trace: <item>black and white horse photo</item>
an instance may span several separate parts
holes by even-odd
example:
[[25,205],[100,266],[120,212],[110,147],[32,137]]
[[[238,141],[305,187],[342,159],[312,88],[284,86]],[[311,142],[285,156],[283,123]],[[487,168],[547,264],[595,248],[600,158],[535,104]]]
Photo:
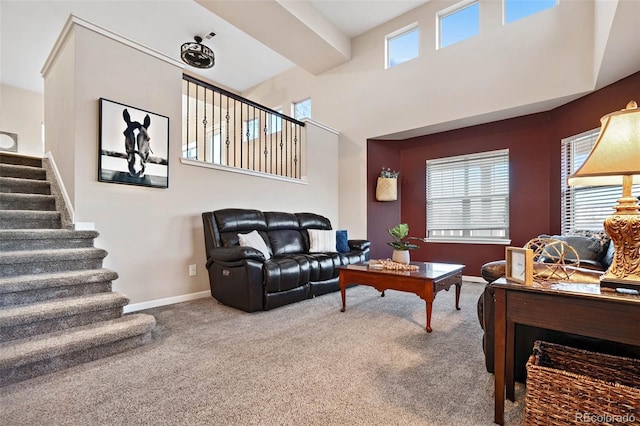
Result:
[[125,147],[127,155],[128,168],[131,176],[144,177],[147,162],[151,151],[150,146],[150,139],[148,131],[151,121],[148,113],[145,117],[142,125],[137,121],[131,121],[130,115],[126,107],[123,111],[123,117],[127,127],[123,133],[125,137]]
[[165,188],[168,187],[168,143],[169,121],[168,117],[156,114],[126,105],[100,98],[100,134],[99,181],[130,184]]

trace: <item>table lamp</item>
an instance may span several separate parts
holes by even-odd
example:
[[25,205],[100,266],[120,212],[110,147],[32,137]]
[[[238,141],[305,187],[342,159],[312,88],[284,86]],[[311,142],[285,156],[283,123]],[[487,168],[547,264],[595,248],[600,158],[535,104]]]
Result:
[[601,278],[601,287],[640,289],[640,216],[638,199],[632,195],[632,185],[640,183],[640,112],[635,101],[630,101],[623,110],[610,113],[601,118],[601,130],[598,138],[584,163],[568,180],[569,186],[589,186],[622,185],[622,196],[615,207],[615,212],[604,220],[604,228],[614,245],[615,251],[612,264]]

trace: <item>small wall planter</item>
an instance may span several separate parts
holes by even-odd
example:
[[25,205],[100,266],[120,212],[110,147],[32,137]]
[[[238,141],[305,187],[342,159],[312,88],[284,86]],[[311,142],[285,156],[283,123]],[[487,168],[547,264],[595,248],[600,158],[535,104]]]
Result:
[[397,178],[391,178],[377,177],[376,196],[376,201],[393,201],[397,200]]

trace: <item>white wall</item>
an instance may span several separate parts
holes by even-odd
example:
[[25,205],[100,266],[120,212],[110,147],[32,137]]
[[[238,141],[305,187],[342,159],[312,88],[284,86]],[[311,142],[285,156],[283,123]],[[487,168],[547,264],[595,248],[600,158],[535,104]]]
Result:
[[43,154],[42,131],[42,125],[44,121],[43,96],[38,93],[3,84],[0,84],[0,131],[14,133],[18,135],[18,154],[41,157]]
[[[435,49],[435,17],[437,12],[455,3],[455,1],[430,1],[423,6],[378,27],[352,40],[352,61],[316,76],[297,67],[242,94],[246,97],[266,105],[286,105],[311,96],[313,104],[312,114],[314,118],[340,130],[340,222],[355,235],[366,237],[366,139],[453,122],[462,123],[473,117],[500,116],[503,112],[556,99],[574,97],[594,88],[593,65],[593,2],[561,2],[555,7],[507,25],[501,25],[501,1],[480,1],[480,35],[439,50]],[[384,35],[417,21],[420,29],[420,57],[390,69],[384,69]]]
[[[79,22],[70,26],[66,40],[45,71],[45,102],[47,112],[64,102],[65,117],[49,123],[47,114],[47,143],[59,164],[58,158],[72,151],[72,177],[64,176],[66,187],[72,186],[76,221],[93,222],[100,233],[95,245],[110,252],[103,265],[118,272],[120,277],[114,284],[114,289],[128,295],[134,304],[175,297],[209,290],[201,216],[201,212],[230,207],[285,211],[312,211],[329,217],[337,227],[338,209],[337,135],[312,125],[309,138],[308,184],[294,183],[188,165],[181,163],[181,101],[182,69],[177,63],[144,52],[133,46],[116,41],[109,34],[94,32],[87,23]],[[163,189],[97,182],[98,152],[98,101],[101,97],[166,116],[170,118],[169,189]],[[62,133],[62,128],[72,128],[75,135],[67,140],[72,148],[50,142],[54,136]],[[188,277],[188,264],[198,265],[198,276]],[[61,73],[69,73],[69,67],[74,78],[68,81]],[[53,89],[49,82],[56,82]]]

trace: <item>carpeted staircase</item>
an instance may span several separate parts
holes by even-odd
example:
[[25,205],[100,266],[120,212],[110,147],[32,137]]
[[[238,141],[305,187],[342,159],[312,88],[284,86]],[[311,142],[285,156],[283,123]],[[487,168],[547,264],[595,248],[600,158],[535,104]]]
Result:
[[98,232],[67,229],[62,198],[52,194],[52,187],[58,189],[57,182],[49,180],[41,159],[0,153],[0,387],[5,385],[114,354],[148,343],[155,323],[154,316],[142,314],[123,315],[123,308],[129,301],[127,297],[112,291],[111,282],[118,277],[116,273],[101,266],[108,252],[93,246]]

